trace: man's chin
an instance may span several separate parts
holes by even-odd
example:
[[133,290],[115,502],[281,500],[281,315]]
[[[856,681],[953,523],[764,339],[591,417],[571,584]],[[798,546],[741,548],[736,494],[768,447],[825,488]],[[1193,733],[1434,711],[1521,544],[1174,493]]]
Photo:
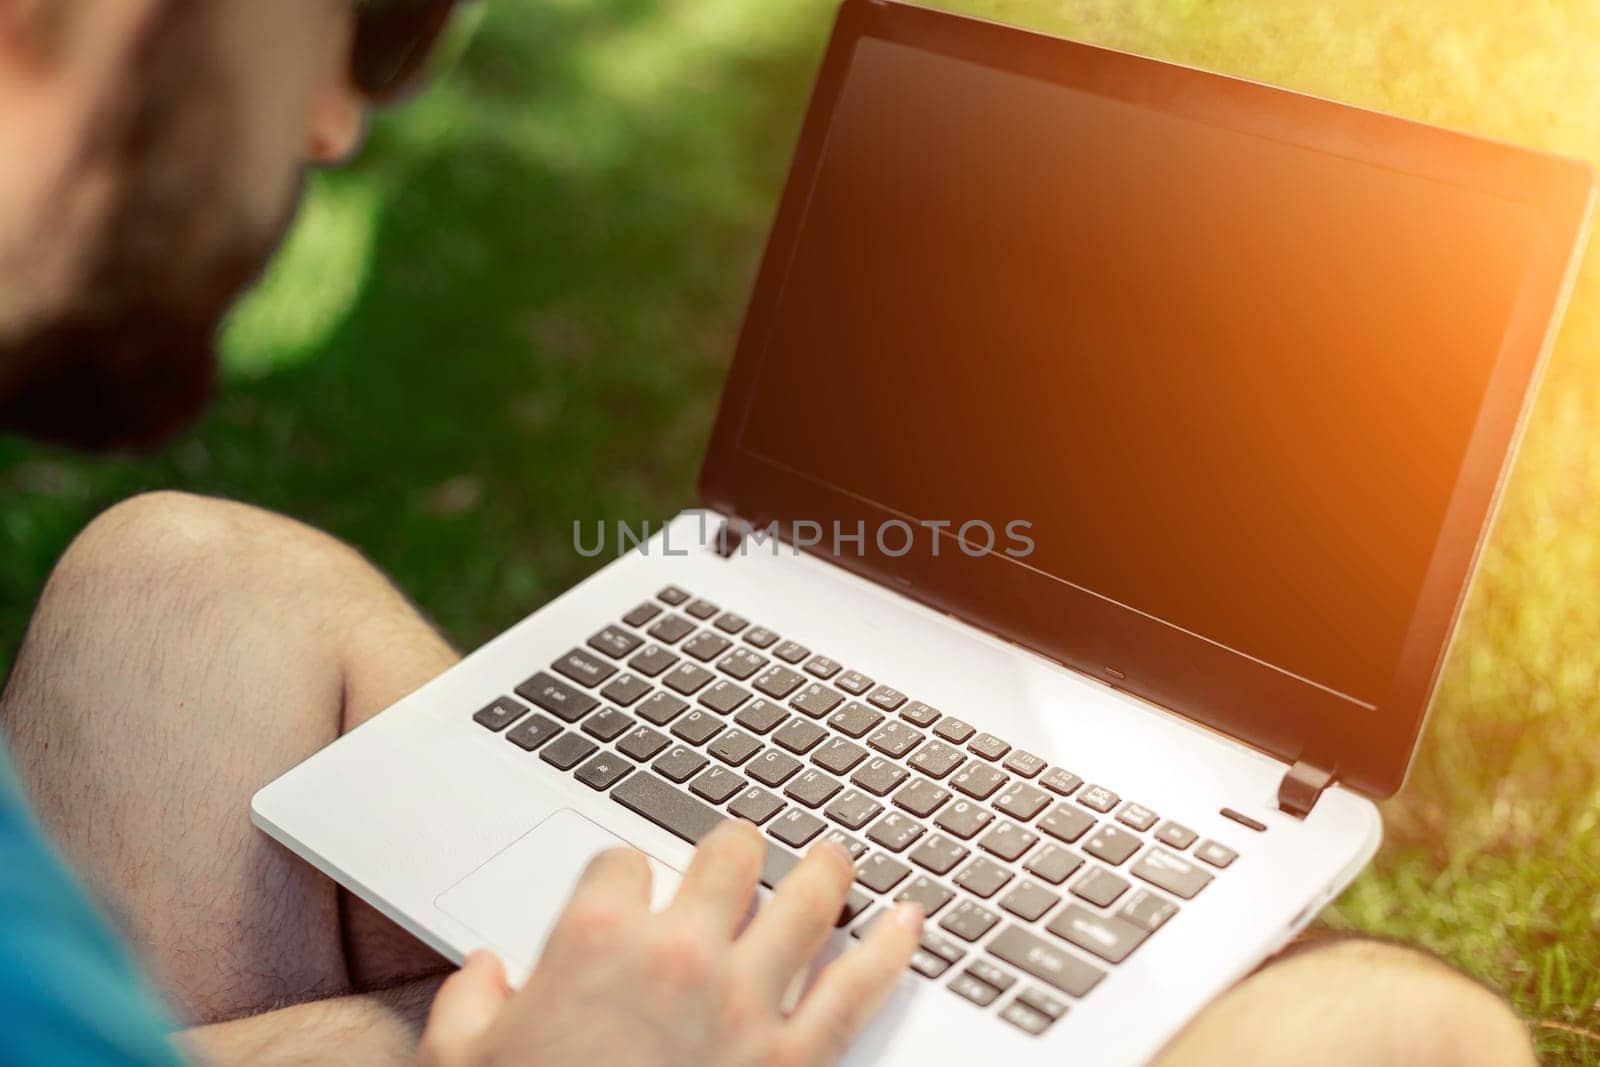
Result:
[[214,325],[173,321],[158,312],[132,312],[96,321],[61,322],[31,333],[22,352],[8,353],[15,365],[33,369],[0,403],[0,430],[91,450],[156,448],[197,418],[205,407],[215,382]]

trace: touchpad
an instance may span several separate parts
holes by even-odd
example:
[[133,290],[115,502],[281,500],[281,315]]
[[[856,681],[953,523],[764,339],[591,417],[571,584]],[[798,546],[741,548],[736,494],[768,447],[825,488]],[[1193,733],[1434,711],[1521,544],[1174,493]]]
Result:
[[[502,959],[514,984],[520,984],[536,959],[550,929],[565,906],[588,861],[600,851],[619,846],[636,847],[572,809],[559,809],[437,898],[435,905],[473,931]],[[681,876],[677,870],[647,855],[653,874],[651,908],[658,909],[672,898]]]

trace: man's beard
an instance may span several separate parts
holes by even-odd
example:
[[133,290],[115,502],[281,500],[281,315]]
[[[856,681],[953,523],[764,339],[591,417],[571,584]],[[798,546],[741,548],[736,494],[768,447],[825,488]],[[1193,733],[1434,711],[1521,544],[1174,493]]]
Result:
[[279,243],[290,213],[270,228],[250,223],[226,177],[238,111],[232,104],[232,86],[217,62],[211,20],[217,6],[175,0],[156,16],[135,51],[126,83],[118,87],[127,103],[110,103],[79,158],[81,167],[96,167],[112,177],[112,197],[91,222],[54,228],[48,220],[36,230],[36,240],[58,239],[75,229],[84,235],[79,283],[27,323],[16,337],[0,337],[0,361],[22,369],[21,377],[0,401],[0,428],[86,448],[153,447],[199,415],[210,395],[215,377],[214,337],[220,319]]

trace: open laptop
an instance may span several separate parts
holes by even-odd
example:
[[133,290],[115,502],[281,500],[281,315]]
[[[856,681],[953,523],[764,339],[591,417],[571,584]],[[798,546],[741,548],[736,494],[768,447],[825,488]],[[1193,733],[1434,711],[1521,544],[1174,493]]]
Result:
[[649,853],[665,898],[699,838],[723,818],[748,817],[770,837],[769,884],[819,835],[833,834],[857,855],[859,878],[831,953],[896,897],[922,901],[930,915],[923,945],[886,1011],[849,1053],[852,1063],[1145,1061],[1205,1004],[1292,937],[1359,872],[1380,842],[1379,799],[1400,786],[1569,281],[1595,189],[1586,166],[1261,85],[911,6],[846,0],[829,46],[734,361],[701,480],[702,503],[405,700],[260,791],[252,808],[257,825],[452,960],[487,945],[524,974],[585,860],[620,840]]

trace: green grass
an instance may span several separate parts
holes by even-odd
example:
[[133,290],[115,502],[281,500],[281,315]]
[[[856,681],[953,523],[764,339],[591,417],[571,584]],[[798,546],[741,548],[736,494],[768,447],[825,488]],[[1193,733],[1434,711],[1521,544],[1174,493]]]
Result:
[[[226,339],[228,388],[204,423],[157,459],[88,459],[9,440],[0,445],[0,669],[7,663],[50,565],[74,532],[103,507],[142,488],[172,487],[245,499],[298,516],[355,543],[382,566],[464,647],[487,639],[592,568],[569,547],[573,519],[660,519],[692,501],[697,462],[832,9],[821,0],[495,0],[462,59],[430,94],[380,121],[359,165],[312,182],[305,217],[264,288],[239,313]],[[1549,1061],[1600,1065],[1600,608],[1600,497],[1591,490],[1600,454],[1600,269],[1584,272],[1409,786],[1385,807],[1388,839],[1376,862],[1322,921],[1424,944],[1508,995],[1532,1021]],[[961,0],[952,7],[1242,75],[1600,160],[1600,8],[1588,0],[1400,0],[1302,4],[1272,0]]]

